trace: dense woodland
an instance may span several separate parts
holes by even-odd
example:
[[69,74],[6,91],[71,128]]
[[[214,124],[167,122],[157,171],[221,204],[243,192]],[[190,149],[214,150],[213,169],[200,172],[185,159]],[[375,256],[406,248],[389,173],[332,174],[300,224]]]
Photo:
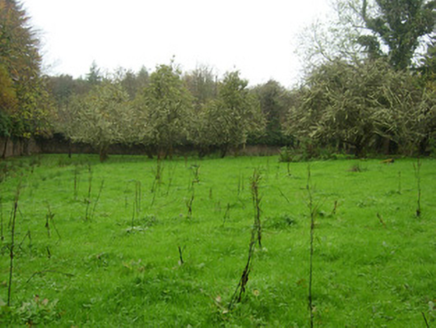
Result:
[[231,150],[238,150],[248,143],[285,147],[291,159],[294,153],[307,158],[334,153],[352,153],[359,157],[371,154],[430,154],[436,145],[436,39],[434,32],[436,21],[436,1],[414,0],[336,0],[337,16],[325,25],[313,25],[302,38],[301,51],[305,64],[305,76],[299,85],[290,90],[273,80],[251,88],[237,70],[218,77],[210,67],[204,66],[188,72],[182,72],[175,61],[159,65],[151,73],[143,67],[138,73],[120,68],[116,72],[104,73],[97,63],[93,63],[87,75],[77,79],[67,75],[47,76],[42,73],[38,38],[19,2],[14,0],[0,0],[0,137],[16,140],[61,137],[71,141],[89,144],[99,153],[102,161],[106,159],[109,146],[115,144],[144,146],[148,155],[171,157],[175,149],[182,147],[197,150],[200,157],[215,152],[224,156]]

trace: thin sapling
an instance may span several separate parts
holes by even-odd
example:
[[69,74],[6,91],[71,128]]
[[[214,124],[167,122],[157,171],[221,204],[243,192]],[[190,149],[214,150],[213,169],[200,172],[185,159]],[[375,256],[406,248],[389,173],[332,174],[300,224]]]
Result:
[[415,177],[416,175],[418,193],[417,198],[417,203],[416,216],[419,217],[421,216],[421,173],[420,175],[421,170],[421,166],[422,164],[420,160],[420,157],[418,157],[416,165],[415,163],[413,164],[415,172]]
[[15,235],[16,221],[18,206],[19,198],[21,190],[21,180],[18,184],[13,205],[13,208],[11,222],[11,233],[10,256],[10,261],[8,291],[8,298],[7,303],[8,307],[11,305],[12,289],[13,276],[14,260]]

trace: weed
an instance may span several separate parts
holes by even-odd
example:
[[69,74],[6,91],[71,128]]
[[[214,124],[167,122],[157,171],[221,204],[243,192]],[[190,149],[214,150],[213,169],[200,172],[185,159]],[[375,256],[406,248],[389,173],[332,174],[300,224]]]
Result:
[[362,172],[367,170],[367,169],[362,167],[358,162],[357,164],[353,164],[349,169],[350,172]]
[[57,229],[54,222],[54,217],[55,215],[51,210],[50,204],[47,201],[47,209],[48,211],[46,215],[46,220],[45,227],[47,230],[47,234],[49,239],[51,237],[50,222],[51,222],[59,238],[60,241],[61,237],[58,230]]
[[282,214],[282,215],[276,217],[268,218],[264,223],[265,228],[274,229],[278,229],[276,230],[282,231],[291,227],[297,224],[297,220],[294,218],[286,214]]
[[382,217],[379,213],[377,213],[377,217],[379,220],[379,221],[383,226],[384,227],[386,228],[386,225]]
[[77,200],[78,192],[79,177],[80,171],[79,165],[76,163],[75,162],[74,169],[74,188],[74,192],[73,197],[74,195],[74,200]]
[[24,242],[26,239],[26,237],[29,241],[29,246],[28,244],[29,250],[32,246],[32,239],[30,230],[29,229],[23,238],[21,242],[18,246],[19,249],[22,249],[22,246]]
[[135,218],[139,217],[141,210],[141,201],[142,195],[141,182],[136,180],[134,182],[133,180],[135,187],[135,191],[133,204],[132,217],[131,226],[133,230],[135,223]]
[[166,196],[168,196],[169,192],[173,182],[175,169],[175,168],[174,164],[172,167],[171,165],[168,171],[169,171],[169,172],[167,188]]
[[337,210],[339,206],[338,200],[336,200],[335,199],[334,204],[331,214],[332,215],[336,215],[337,211]]
[[289,205],[290,203],[290,202],[288,198],[287,197],[279,187],[278,189],[281,195],[286,201]]
[[183,265],[184,263],[183,256],[183,252],[181,246],[178,246],[179,258],[179,265]]
[[230,218],[230,207],[231,207],[230,203],[227,203],[226,211],[223,218],[223,227],[225,224],[226,220]]
[[248,282],[251,269],[252,262],[256,241],[256,231],[254,226],[251,231],[251,237],[250,241],[247,261],[245,266],[238,284],[229,304],[227,309],[231,310],[235,304],[241,302],[242,296],[246,290],[246,286]]
[[310,313],[310,327],[313,327],[314,321],[314,315],[313,296],[312,292],[313,280],[313,262],[314,246],[314,242],[315,222],[318,211],[318,206],[314,205],[313,195],[311,181],[311,170],[310,165],[308,165],[307,172],[308,178],[307,176],[307,181],[306,188],[308,196],[308,207],[310,215],[310,244],[309,267],[309,276],[308,299],[308,305]]
[[416,216],[419,217],[421,216],[421,166],[422,164],[420,160],[420,157],[418,157],[416,165],[414,162],[413,166],[415,171],[415,175],[417,183],[417,188],[418,192],[417,197],[417,203]]
[[251,236],[249,245],[248,256],[247,261],[238,284],[236,289],[232,297],[228,307],[230,311],[235,304],[241,302],[242,296],[245,293],[247,284],[249,279],[256,242],[256,240],[260,248],[262,247],[261,238],[260,203],[261,199],[259,196],[259,185],[261,178],[259,170],[255,169],[253,175],[251,182],[251,187],[253,203],[255,210],[254,222],[253,226],[251,230]]
[[19,199],[21,190],[21,179],[17,187],[15,195],[14,203],[13,207],[11,225],[11,232],[10,255],[9,275],[8,290],[8,294],[7,305],[9,306],[11,305],[12,289],[13,276],[14,260],[15,235],[16,221],[18,206]]
[[254,170],[253,175],[251,182],[251,188],[253,205],[255,212],[254,226],[256,231],[257,239],[258,244],[261,249],[262,247],[262,230],[260,217],[261,215],[260,202],[261,204],[261,198],[259,195],[259,184],[261,180],[261,175],[259,171],[260,170]]
[[290,149],[291,148],[286,147],[282,147],[280,150],[279,157],[279,162],[286,162],[288,163],[292,161],[292,153]]
[[187,213],[188,218],[191,218],[192,216],[192,208],[193,202],[195,198],[195,192],[193,187],[191,190],[191,194],[189,198],[185,201],[188,211],[188,215]]
[[401,171],[399,171],[398,174],[398,189],[397,193],[401,195],[402,194],[402,190],[401,177]]
[[3,213],[3,203],[1,195],[0,197],[0,240],[3,241],[4,241],[4,230]]
[[58,320],[60,316],[59,310],[57,308],[58,300],[49,301],[48,299],[41,299],[37,294],[32,301],[28,302],[23,302],[22,307],[18,308],[17,313],[21,318],[25,322],[26,326],[35,326],[39,324],[46,324],[53,321]]
[[193,164],[192,163],[191,168],[193,175],[193,177],[192,184],[201,182],[200,181],[199,174],[200,165],[198,164]]
[[153,170],[154,179],[152,185],[151,192],[154,193],[155,193],[157,188],[159,188],[163,181],[163,178],[164,166],[161,159],[158,156],[156,163],[156,165]]
[[89,209],[91,202],[92,183],[93,175],[92,171],[92,167],[90,163],[88,163],[88,194],[86,200],[85,198],[86,207],[85,216],[85,220],[87,221],[90,219],[89,214]]
[[91,212],[90,218],[91,220],[94,216],[96,208],[99,202],[104,185],[104,180],[102,180],[100,186],[98,194]]
[[238,180],[237,191],[238,197],[242,191],[244,191],[245,188],[244,183],[244,178],[241,173],[238,176]]

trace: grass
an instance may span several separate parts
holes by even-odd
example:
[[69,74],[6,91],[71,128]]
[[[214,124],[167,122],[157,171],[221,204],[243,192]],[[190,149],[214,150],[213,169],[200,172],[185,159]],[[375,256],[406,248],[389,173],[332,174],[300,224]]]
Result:
[[[307,163],[279,163],[277,157],[172,160],[158,163],[139,156],[114,156],[106,163],[100,165],[98,156],[47,155],[0,162],[0,191],[3,240],[0,245],[0,327],[38,325],[48,327],[309,327],[308,300],[311,216],[308,208]],[[417,185],[413,159],[400,159],[391,164],[383,164],[378,160],[345,160],[310,162],[311,196],[317,208],[313,246],[312,310],[315,327],[425,327],[424,315],[430,327],[436,324],[436,201],[436,162],[431,159],[420,159],[420,217],[416,217]],[[245,265],[256,211],[253,207],[251,179],[255,170],[261,174],[258,192],[261,199],[262,248],[255,247],[245,292],[240,302],[228,307]],[[16,219],[11,305],[7,306],[11,234],[10,220],[18,184],[22,181]],[[88,163],[93,167],[91,178]]]

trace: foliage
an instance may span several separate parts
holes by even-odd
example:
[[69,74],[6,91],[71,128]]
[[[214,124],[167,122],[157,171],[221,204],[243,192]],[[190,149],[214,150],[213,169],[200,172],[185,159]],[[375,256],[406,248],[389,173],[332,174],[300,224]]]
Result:
[[56,308],[58,301],[57,299],[51,302],[47,299],[41,300],[37,294],[34,298],[27,302],[23,302],[21,306],[16,308],[14,307],[8,307],[2,304],[2,300],[0,298],[0,319],[0,323],[11,322],[15,322],[23,324],[27,326],[31,326],[44,324],[46,325],[52,323],[60,318],[59,310]]
[[418,0],[396,0],[392,1],[380,0],[334,0],[332,8],[334,12],[327,22],[318,21],[304,31],[301,36],[303,43],[298,50],[304,59],[306,67],[310,70],[324,63],[340,59],[349,62],[353,62],[357,60],[387,58],[392,67],[398,70],[410,68],[420,46],[425,46],[425,37],[432,33],[436,22],[436,16],[434,9],[436,1]]
[[375,0],[374,8],[369,14],[368,5],[368,0],[362,0],[362,17],[365,23],[366,28],[371,31],[373,36],[372,43],[368,43],[369,37],[366,38],[366,45],[372,44],[372,49],[382,49],[379,39],[389,50],[388,55],[389,61],[395,69],[406,69],[410,67],[412,59],[417,48],[422,41],[420,38],[433,32],[436,22],[436,1],[420,0]]
[[75,142],[80,142],[89,143],[99,152],[101,161],[104,161],[107,157],[107,150],[110,145],[120,142],[125,142],[131,137],[131,133],[129,129],[129,123],[135,120],[132,114],[130,106],[128,102],[128,95],[119,85],[108,82],[97,85],[85,96],[76,96],[69,107],[64,109],[64,115],[59,115],[64,118],[60,124],[60,128],[66,136]]
[[191,72],[184,75],[183,79],[188,89],[194,98],[194,105],[196,110],[200,110],[203,106],[211,100],[216,99],[217,95],[217,91],[218,87],[217,78],[214,73],[212,68],[205,66],[199,66]]
[[265,132],[261,137],[256,138],[252,138],[254,143],[259,143],[269,145],[284,145],[288,144],[290,140],[283,134],[282,124],[285,120],[287,112],[293,100],[291,92],[287,90],[276,81],[271,80],[264,84],[257,86],[251,90],[257,97],[260,103],[262,113],[266,121]]
[[0,63],[0,109],[6,113],[12,113],[16,110],[18,100],[17,99],[16,91],[14,87],[13,82],[5,66]]
[[0,112],[0,137],[9,137],[10,135],[11,128],[11,124],[9,116],[1,111]]
[[335,61],[339,59],[345,62],[354,62],[372,56],[365,50],[366,46],[362,45],[361,38],[367,36],[361,14],[361,7],[360,0],[336,0],[331,2],[331,12],[326,20],[316,20],[309,26],[302,31],[299,37],[299,46],[296,51],[302,59],[303,68],[306,74],[310,74],[311,71],[318,67]]
[[51,102],[45,87],[45,81],[40,74],[40,66],[41,58],[38,51],[39,42],[33,30],[28,25],[29,19],[19,3],[13,0],[0,0],[0,88],[2,117],[8,116],[11,123],[8,133],[16,137],[29,137],[33,135],[42,135],[50,133],[49,119],[52,114]]
[[104,79],[101,72],[101,69],[100,69],[95,61],[93,61],[90,68],[88,73],[86,76],[86,81],[92,86],[94,86],[100,84]]
[[64,107],[69,105],[70,101],[73,96],[83,95],[89,92],[92,87],[88,82],[80,78],[76,79],[69,75],[60,75],[58,76],[52,76],[48,77],[47,82],[47,90],[58,108]]
[[432,95],[421,90],[412,76],[407,73],[395,71],[383,60],[361,62],[352,65],[339,61],[324,65],[313,71],[307,80],[307,87],[301,90],[301,103],[290,110],[287,125],[287,133],[301,140],[308,138],[315,140],[322,145],[351,146],[357,156],[363,155],[365,150],[383,140],[388,140],[405,149],[411,149],[422,141],[432,128],[426,127],[432,120],[433,110]]
[[239,72],[235,71],[226,74],[223,80],[219,85],[217,99],[211,101],[205,106],[205,110],[202,114],[202,122],[200,126],[200,137],[198,140],[201,144],[219,147],[222,151],[223,157],[231,147],[236,148],[245,145],[249,134],[263,133],[265,121],[264,120],[258,99],[247,89],[248,82],[240,78]]
[[146,68],[142,67],[138,73],[136,73],[130,70],[126,70],[122,68],[118,69],[115,74],[115,81],[119,82],[124,89],[128,93],[131,100],[135,99],[136,96],[140,93],[142,93],[147,86],[149,82],[149,74]]
[[192,98],[182,81],[179,71],[172,65],[160,65],[150,76],[150,82],[143,95],[139,100],[145,114],[145,121],[147,125],[146,136],[146,140],[158,148],[159,156],[172,156],[174,146],[181,144],[188,139],[188,132],[190,127],[192,115]]

